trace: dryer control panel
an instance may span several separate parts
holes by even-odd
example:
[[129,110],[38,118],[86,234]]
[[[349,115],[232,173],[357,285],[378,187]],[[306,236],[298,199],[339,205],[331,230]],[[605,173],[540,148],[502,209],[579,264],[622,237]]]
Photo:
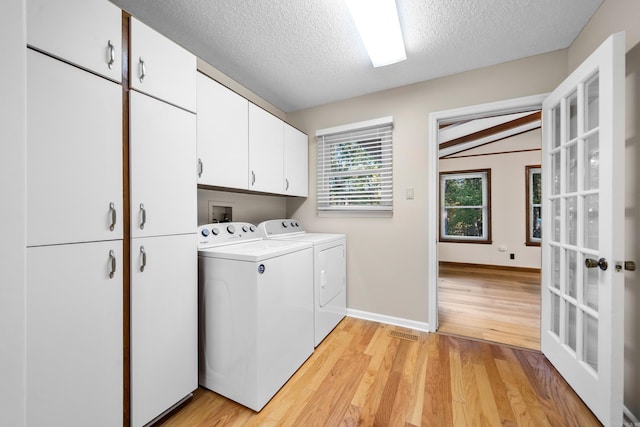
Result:
[[257,227],[251,223],[241,222],[229,222],[225,223],[215,223],[198,226],[198,249],[249,241],[262,240],[261,234],[257,231]]
[[296,219],[277,219],[275,220],[270,220],[260,223],[258,227],[260,232],[265,238],[280,235],[300,234],[305,232],[304,227]]

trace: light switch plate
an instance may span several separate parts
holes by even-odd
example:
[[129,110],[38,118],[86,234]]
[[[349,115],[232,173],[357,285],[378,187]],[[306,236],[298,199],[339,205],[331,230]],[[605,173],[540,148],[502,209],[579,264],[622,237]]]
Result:
[[413,200],[414,198],[414,187],[408,187],[406,190],[406,199],[409,200]]

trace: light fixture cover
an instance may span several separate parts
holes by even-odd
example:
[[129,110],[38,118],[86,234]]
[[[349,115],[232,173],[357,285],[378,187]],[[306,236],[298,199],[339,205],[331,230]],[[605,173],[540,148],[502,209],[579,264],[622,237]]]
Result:
[[406,56],[395,0],[346,0],[347,5],[354,20],[374,67],[384,66],[406,60]]

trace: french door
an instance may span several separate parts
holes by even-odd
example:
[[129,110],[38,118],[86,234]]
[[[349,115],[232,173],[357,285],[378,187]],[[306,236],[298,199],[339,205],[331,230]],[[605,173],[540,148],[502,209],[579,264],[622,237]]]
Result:
[[542,251],[542,351],[605,426],[621,426],[623,413],[623,309],[624,275],[622,269],[624,257],[624,103],[625,38],[623,32],[611,36],[543,102],[543,213],[544,227]]

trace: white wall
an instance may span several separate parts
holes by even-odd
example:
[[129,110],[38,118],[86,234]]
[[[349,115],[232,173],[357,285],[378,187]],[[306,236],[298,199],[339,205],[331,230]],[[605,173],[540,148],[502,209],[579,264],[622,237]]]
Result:
[[[611,34],[620,31],[626,32],[626,140],[625,164],[626,172],[626,214],[625,231],[626,237],[625,247],[626,259],[635,261],[640,268],[640,241],[638,237],[640,230],[640,175],[638,171],[640,163],[640,4],[637,0],[606,0],[568,50],[569,71],[574,69]],[[640,271],[625,273],[625,394],[624,400],[627,407],[636,417],[640,419],[640,309]]]
[[25,165],[26,161],[26,69],[25,0],[8,0],[3,2],[0,18],[0,51],[2,55],[2,77],[0,81],[0,163],[0,194],[2,198],[2,208],[0,214],[0,346],[0,426],[25,426],[26,407],[25,290],[25,253],[26,231],[25,227],[26,199]]
[[[421,322],[428,322],[428,287],[427,246],[429,241],[438,237],[429,235],[427,224],[427,199],[430,191],[437,191],[437,183],[427,182],[429,156],[434,154],[428,152],[429,113],[483,103],[549,92],[566,77],[567,52],[563,50],[416,84],[287,114],[290,122],[310,135],[309,156],[309,196],[306,201],[287,200],[287,214],[300,219],[310,231],[347,233],[348,242],[347,264],[348,272],[348,308]],[[393,116],[394,120],[394,210],[392,218],[320,217],[316,214],[316,157],[317,143],[314,137],[316,130],[385,116]],[[405,190],[411,186],[415,191],[415,200],[405,200]]]
[[[541,165],[541,130],[537,129],[532,131],[461,153],[457,156],[439,160],[439,172],[485,169],[491,169],[491,223],[492,244],[457,243],[441,242],[438,246],[439,261],[531,268],[541,268],[541,251],[539,246],[526,246],[526,198],[525,165]],[[515,255],[514,261],[509,258],[510,252]],[[502,246],[506,251],[499,251]]]

